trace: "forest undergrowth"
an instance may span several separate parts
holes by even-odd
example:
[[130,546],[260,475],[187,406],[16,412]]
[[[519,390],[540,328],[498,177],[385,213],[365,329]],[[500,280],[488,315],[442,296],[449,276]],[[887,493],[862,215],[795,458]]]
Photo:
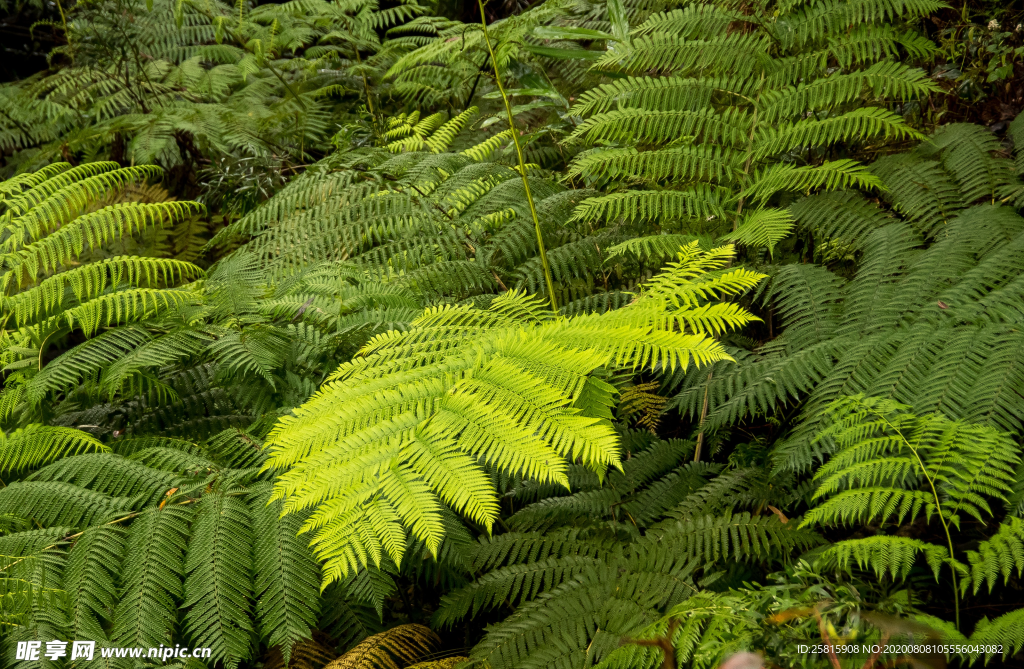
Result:
[[[279,4],[209,0],[2,1],[0,35],[11,58],[0,88],[0,667],[23,669],[515,669],[1024,667],[1024,7],[976,0],[958,6],[935,0],[436,0],[291,0]],[[110,648],[207,647],[210,658],[18,656],[27,641],[74,641]]]

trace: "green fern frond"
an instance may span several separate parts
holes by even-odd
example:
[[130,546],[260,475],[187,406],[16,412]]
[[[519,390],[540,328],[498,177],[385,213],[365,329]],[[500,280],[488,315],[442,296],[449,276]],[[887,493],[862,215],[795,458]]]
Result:
[[115,498],[74,485],[56,482],[15,482],[0,491],[0,513],[15,513],[23,517],[33,519],[41,525],[83,527],[111,520],[118,516],[127,515],[139,505],[141,496]]
[[719,183],[737,178],[741,172],[745,156],[737,151],[722,147],[698,145],[644,152],[632,148],[599,150],[593,150],[580,155],[571,165],[567,174],[571,179],[586,175],[601,179],[613,178],[627,180],[639,179],[655,183],[663,181],[681,182],[704,180]]
[[[942,514],[958,525],[958,513],[966,513],[978,519],[993,512],[983,496],[1002,497],[1009,492],[1015,466],[1019,460],[1011,441],[994,429],[951,421],[941,416],[915,417],[906,406],[888,400],[856,397],[838,400],[829,410],[836,416],[834,424],[820,433],[820,439],[834,439],[840,450],[818,472],[819,487],[815,494],[818,499],[832,495],[823,505],[807,513],[805,524],[817,522],[882,519],[896,514],[900,523],[908,512],[912,519],[923,510],[927,518],[939,511],[934,491],[941,491]],[[935,490],[917,490],[926,480]]]
[[5,473],[21,471],[34,468],[60,458],[88,452],[105,452],[109,450],[107,446],[87,433],[76,429],[38,425],[31,425],[7,434],[0,432],[0,471]]
[[309,637],[317,622],[319,611],[319,570],[307,545],[297,536],[301,526],[301,518],[294,515],[280,517],[281,503],[267,505],[265,495],[256,498],[250,508],[253,519],[255,588],[256,616],[260,622],[260,633],[269,646],[280,646],[285,663],[289,662],[297,643]]
[[[1024,609],[1017,609],[991,620],[984,618],[977,624],[967,643],[987,648],[1000,649],[1002,657],[1006,658],[1018,653],[1024,646]],[[969,655],[972,662],[981,657],[982,653],[973,654]],[[984,652],[986,662],[997,653]]]
[[573,214],[573,220],[592,221],[612,221],[619,218],[629,221],[690,219],[698,222],[725,217],[725,205],[729,198],[729,191],[710,184],[699,184],[694,189],[683,191],[666,190],[652,191],[629,191],[590,198],[583,201]]
[[713,94],[720,91],[749,96],[748,84],[741,79],[695,78],[673,77],[658,78],[654,77],[628,77],[614,82],[602,84],[582,94],[570,111],[573,115],[581,116],[606,112],[614,107],[654,109],[659,110],[698,110],[708,105]]
[[115,257],[69,270],[46,279],[29,289],[10,297],[2,297],[3,307],[14,316],[12,323],[19,326],[38,321],[53,314],[53,310],[65,306],[65,292],[68,288],[78,302],[85,302],[98,297],[109,288],[116,288],[124,284],[139,286],[151,286],[161,283],[170,284],[197,279],[203,274],[201,269],[189,263],[167,259],[128,257]]
[[751,121],[746,112],[735,111],[731,114],[719,114],[708,108],[696,111],[686,110],[670,111],[623,108],[592,115],[575,129],[567,141],[576,141],[592,143],[605,139],[629,139],[638,144],[658,144],[684,137],[699,137],[708,142],[730,145],[744,144],[749,136]]
[[113,525],[101,525],[87,530],[76,540],[69,553],[67,567],[64,575],[65,585],[69,592],[69,600],[71,614],[68,627],[73,634],[98,640],[105,640],[104,623],[110,621],[118,596],[117,579],[126,549],[126,529]]
[[653,71],[680,76],[706,71],[725,76],[747,76],[766,63],[768,42],[766,36],[757,33],[709,36],[702,39],[692,39],[660,32],[634,38],[626,49],[609,52],[595,63],[596,68],[614,68],[629,74]]
[[[670,303],[685,311],[719,295],[733,295],[760,280],[760,275],[739,270],[701,282],[700,275],[727,262],[732,252],[725,248],[706,257],[693,248],[632,307],[601,315],[518,324],[501,314],[518,312],[530,301],[515,293],[495,299],[488,311],[460,308],[429,310],[408,333],[392,333],[371,340],[362,357],[341,367],[313,400],[282,421],[271,434],[271,465],[289,469],[278,480],[276,497],[284,498],[286,511],[316,507],[304,528],[317,531],[313,541],[319,553],[331,552],[324,575],[327,583],[367,563],[379,564],[385,552],[398,564],[405,549],[404,526],[434,551],[443,533],[438,513],[440,500],[485,526],[493,522],[496,507],[491,486],[473,459],[544,482],[565,481],[565,459],[578,459],[599,471],[617,461],[615,437],[601,420],[577,415],[570,408],[590,374],[603,365],[633,367],[686,365],[692,356],[699,365],[725,357],[719,345],[703,335],[677,335],[663,313]],[[354,472],[383,458],[394,459],[386,477],[369,486]],[[451,325],[475,320],[489,324],[482,328]],[[429,422],[419,415],[431,406]],[[739,310],[731,318],[746,319]],[[356,469],[340,465],[350,461]]]
[[139,288],[125,290],[101,296],[62,312],[63,319],[69,326],[81,329],[89,337],[103,327],[147,319],[156,314],[195,300],[195,295],[185,290]]
[[725,240],[737,242],[743,245],[767,248],[772,255],[775,245],[787,236],[794,227],[794,220],[790,211],[775,209],[758,209],[753,212],[747,214],[734,232],[722,237]]
[[821,188],[832,190],[853,187],[868,189],[879,188],[882,184],[867,168],[851,160],[828,161],[816,167],[803,167],[781,164],[754,174],[750,185],[742,193],[743,197],[764,201],[781,191],[807,191]]
[[[44,182],[16,200],[7,202],[8,210],[18,215],[7,226],[9,235],[0,248],[7,253],[14,252],[63,225],[82,213],[87,205],[110,192],[138,181],[143,181],[161,174],[161,170],[154,166],[142,166],[102,171],[111,164],[102,163],[92,169],[86,168],[93,174],[77,181],[71,181],[75,170],[70,170],[51,178],[60,185],[51,191]],[[45,198],[35,201],[33,197],[38,190],[45,194]]]
[[185,563],[186,580],[184,586],[185,628],[195,644],[211,648],[214,657],[232,667],[251,656],[252,632],[248,613],[252,596],[252,521],[246,505],[237,498],[218,493],[204,495],[199,504]]
[[677,256],[680,250],[695,240],[693,235],[664,234],[630,239],[605,249],[607,255],[606,264],[625,256],[632,256],[647,261],[659,262],[669,258]]
[[470,158],[475,161],[480,162],[485,160],[489,157],[504,143],[511,139],[511,130],[506,130],[500,132],[473,146],[463,150],[461,154]]
[[[1019,574],[1024,570],[1024,521],[1018,518],[1008,518],[989,539],[980,543],[976,551],[967,551],[967,558],[971,574],[970,582],[973,583],[973,592],[977,593],[983,585],[987,584],[990,593],[1001,575],[1005,583],[1015,571]],[[968,583],[965,579],[964,588],[968,588]]]
[[760,160],[767,157],[789,152],[802,147],[825,147],[836,143],[848,141],[852,138],[871,139],[879,136],[883,139],[922,139],[923,135],[906,124],[901,117],[889,111],[877,108],[864,108],[818,120],[782,124],[763,131],[754,137],[754,158]]
[[122,594],[114,615],[114,624],[110,637],[113,642],[127,646],[149,646],[170,645],[173,641],[172,633],[178,621],[178,603],[183,594],[183,579],[185,572],[185,547],[190,525],[194,517],[194,508],[173,505],[160,509],[148,509],[131,524],[122,580]]
[[948,549],[916,539],[904,537],[876,536],[863,539],[846,540],[832,545],[823,554],[824,558],[834,562],[839,569],[847,570],[854,564],[861,569],[872,569],[877,577],[881,578],[887,575],[895,581],[906,578],[919,554],[923,555],[929,567],[938,579],[940,568],[949,558]]
[[806,83],[767,92],[763,94],[758,107],[759,116],[766,122],[770,123],[783,118],[790,118],[809,109],[824,109],[833,108],[860,99],[865,90],[870,92],[871,98],[882,100],[892,97],[903,99],[915,99],[936,91],[936,85],[920,70],[895,61],[881,61],[861,71],[838,74]]

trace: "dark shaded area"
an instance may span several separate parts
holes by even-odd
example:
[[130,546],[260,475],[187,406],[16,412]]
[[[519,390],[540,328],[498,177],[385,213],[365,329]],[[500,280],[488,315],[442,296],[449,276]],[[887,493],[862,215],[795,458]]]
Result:
[[[40,11],[26,6],[19,10],[8,7],[1,12],[3,16],[0,21],[0,82],[7,82],[26,78],[37,72],[47,68],[47,54],[56,46],[64,42],[59,29],[60,16],[55,3],[48,2],[48,10],[52,10],[53,16],[50,16],[50,11]],[[41,22],[53,22],[52,26]]]

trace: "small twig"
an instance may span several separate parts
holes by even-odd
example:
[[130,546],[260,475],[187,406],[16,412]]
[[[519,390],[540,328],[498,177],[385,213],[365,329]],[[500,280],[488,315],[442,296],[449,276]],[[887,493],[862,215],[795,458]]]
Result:
[[676,669],[676,664],[675,651],[673,643],[674,634],[679,625],[678,619],[672,618],[669,623],[666,635],[652,639],[642,639],[622,638],[620,645],[630,644],[634,645],[660,648],[663,653],[663,661],[662,665],[663,669]]

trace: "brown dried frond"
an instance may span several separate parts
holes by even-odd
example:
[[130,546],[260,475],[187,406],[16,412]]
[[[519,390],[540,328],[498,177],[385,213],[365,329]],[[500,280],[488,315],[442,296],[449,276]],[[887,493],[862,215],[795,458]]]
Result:
[[657,394],[660,384],[656,382],[648,382],[625,388],[621,391],[619,409],[619,416],[621,420],[627,420],[638,415],[637,423],[653,433],[656,429],[662,413],[667,403],[668,399]]
[[331,662],[325,669],[403,669],[434,650],[440,642],[439,637],[431,630],[423,625],[413,624],[405,624],[373,635],[365,639],[345,654]]

